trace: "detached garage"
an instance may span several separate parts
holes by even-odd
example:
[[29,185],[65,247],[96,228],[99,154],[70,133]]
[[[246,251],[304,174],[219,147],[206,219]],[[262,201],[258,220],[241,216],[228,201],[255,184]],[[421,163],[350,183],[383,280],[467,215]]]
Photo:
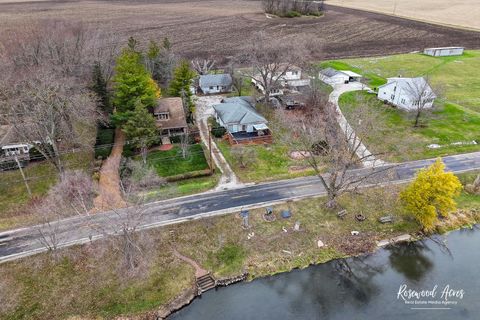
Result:
[[362,77],[362,76],[354,72],[350,71],[342,71],[336,70],[332,68],[327,68],[325,69],[320,71],[319,78],[324,82],[330,85],[344,84],[347,83],[351,82],[360,81]]
[[424,49],[424,54],[427,55],[436,57],[449,56],[458,56],[463,55],[464,51],[464,47],[440,47],[438,48],[428,48]]

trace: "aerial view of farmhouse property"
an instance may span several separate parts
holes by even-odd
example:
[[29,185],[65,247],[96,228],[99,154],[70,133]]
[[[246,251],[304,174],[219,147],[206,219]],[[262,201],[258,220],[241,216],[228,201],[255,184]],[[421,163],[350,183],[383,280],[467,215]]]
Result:
[[69,0],[0,0],[0,319],[11,320],[289,320],[480,319],[480,227],[480,3],[476,0]]

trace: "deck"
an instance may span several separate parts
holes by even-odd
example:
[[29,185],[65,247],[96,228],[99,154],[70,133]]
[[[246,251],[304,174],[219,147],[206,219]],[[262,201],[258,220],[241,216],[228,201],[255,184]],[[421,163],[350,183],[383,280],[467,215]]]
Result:
[[252,133],[247,132],[227,133],[226,135],[226,139],[229,143],[230,145],[245,144],[262,144],[267,143],[269,144],[273,142],[273,139],[270,131],[263,135],[258,135],[258,133],[256,132],[250,132]]

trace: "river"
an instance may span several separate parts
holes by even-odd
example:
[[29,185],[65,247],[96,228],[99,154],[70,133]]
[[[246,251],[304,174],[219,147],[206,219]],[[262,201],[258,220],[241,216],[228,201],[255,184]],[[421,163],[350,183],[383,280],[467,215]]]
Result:
[[[343,320],[348,319],[388,320],[423,319],[480,319],[480,229],[454,231],[447,236],[437,238],[446,240],[446,246],[440,245],[438,241],[426,240],[408,244],[402,244],[381,249],[375,253],[364,257],[333,261],[325,264],[313,266],[307,268],[213,290],[205,293],[191,304],[168,318],[172,320],[234,320],[257,319],[268,320],[301,319]],[[398,294],[402,285],[406,285],[405,294],[410,288],[420,294],[423,289],[429,297],[412,297],[404,299],[417,304],[407,304],[402,297]],[[448,284],[448,304],[442,294]]]

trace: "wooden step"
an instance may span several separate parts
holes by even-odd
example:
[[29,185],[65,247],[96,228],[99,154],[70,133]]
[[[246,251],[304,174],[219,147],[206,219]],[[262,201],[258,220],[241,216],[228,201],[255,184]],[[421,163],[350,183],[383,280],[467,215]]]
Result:
[[209,274],[207,274],[197,278],[196,283],[197,281],[197,287],[199,288],[199,292],[202,293],[210,289],[215,288],[216,284],[214,278]]

